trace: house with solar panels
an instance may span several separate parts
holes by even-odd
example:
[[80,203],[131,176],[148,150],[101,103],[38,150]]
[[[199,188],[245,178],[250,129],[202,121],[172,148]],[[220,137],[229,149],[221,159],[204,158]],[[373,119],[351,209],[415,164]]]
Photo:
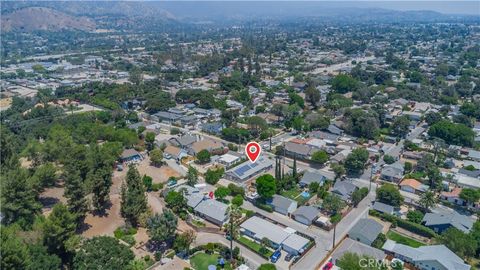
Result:
[[226,178],[237,182],[244,182],[252,178],[256,177],[260,174],[269,170],[273,168],[273,162],[267,158],[261,157],[254,163],[248,161],[241,164],[227,171],[225,175]]

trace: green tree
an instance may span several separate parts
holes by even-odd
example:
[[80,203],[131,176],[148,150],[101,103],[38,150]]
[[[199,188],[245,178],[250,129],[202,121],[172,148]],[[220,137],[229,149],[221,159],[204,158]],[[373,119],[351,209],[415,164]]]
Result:
[[464,233],[456,228],[452,227],[442,233],[440,237],[438,238],[439,242],[445,245],[460,257],[463,258],[468,258],[473,257],[476,253],[478,243],[475,240],[471,235]]
[[415,210],[411,211],[408,211],[407,214],[407,219],[412,222],[419,224],[422,222],[424,215],[421,211]]
[[410,127],[410,120],[408,116],[404,115],[405,116],[396,117],[393,122],[391,127],[393,134],[399,137],[403,137],[408,134],[409,130],[410,130],[409,125]]
[[153,149],[149,154],[150,160],[153,166],[159,167],[163,162],[163,154],[162,150],[158,149]]
[[29,262],[29,257],[28,248],[16,234],[14,228],[10,227],[0,226],[1,233],[0,234],[1,243],[0,241],[1,253],[1,269],[12,270],[23,269],[27,269]]
[[404,199],[397,188],[394,185],[390,184],[385,184],[376,190],[376,199],[380,201],[393,206],[398,207],[402,204]]
[[265,264],[261,264],[259,268],[256,270],[275,270],[277,269],[275,265],[274,264],[266,263]]
[[145,175],[142,177],[142,181],[145,187],[145,188],[147,191],[151,191],[153,182],[153,178],[149,176]]
[[200,164],[204,164],[209,162],[211,157],[211,155],[209,151],[205,149],[200,151],[199,151],[196,156],[197,159]]
[[232,205],[233,204],[239,207],[243,204],[243,197],[241,195],[237,195],[232,199],[231,203],[232,201]]
[[149,152],[153,150],[155,145],[155,133],[153,132],[147,132],[145,136],[145,139],[146,147]]
[[51,213],[45,222],[43,226],[43,230],[44,238],[43,237],[44,244],[50,252],[58,255],[62,258],[68,257],[71,252],[67,247],[67,243],[71,238],[75,236],[75,232],[77,227],[76,220],[76,216],[69,212],[68,208],[60,203],[55,205]]
[[216,198],[222,200],[227,196],[230,194],[230,190],[226,187],[221,186],[217,188],[214,193]]
[[256,179],[256,186],[258,194],[264,199],[268,199],[272,198],[276,191],[276,183],[275,179],[272,175],[268,174],[264,174]]
[[112,172],[110,168],[105,167],[101,167],[96,170],[90,172],[89,178],[91,179],[90,181],[93,185],[93,194],[92,199],[93,205],[97,211],[103,211],[105,208],[109,199],[110,188],[112,184]]
[[97,236],[93,238],[85,241],[75,255],[73,262],[73,269],[84,270],[96,269],[117,270],[125,270],[129,269],[129,265],[135,256],[128,246],[120,243],[118,239],[107,236]]
[[434,124],[429,128],[428,133],[430,136],[435,137],[442,139],[447,143],[450,144],[466,146],[472,146],[474,141],[475,134],[472,129],[467,126],[463,124],[457,124],[450,122],[446,120],[442,120]]
[[349,174],[357,174],[361,173],[365,169],[365,165],[368,160],[369,154],[367,150],[363,148],[356,148],[349,154],[345,160],[344,166]]
[[360,203],[362,199],[366,197],[368,193],[368,188],[364,187],[361,188],[353,192],[351,198],[352,196],[352,203],[355,207]]
[[88,201],[87,203],[85,188],[82,179],[81,179],[79,171],[74,168],[66,170],[65,184],[65,188],[64,195],[67,199],[67,204],[70,212],[76,215],[78,224],[83,221],[88,210]]
[[190,246],[194,241],[196,237],[195,231],[191,230],[187,230],[187,231],[180,234],[175,237],[174,244],[174,249],[178,252],[184,252],[189,255]]
[[419,203],[420,206],[427,210],[434,206],[436,202],[436,198],[434,192],[433,192],[429,190],[422,194],[418,203]]
[[46,163],[44,164],[39,166],[35,169],[35,173],[33,175],[30,179],[30,182],[33,183],[32,186],[33,189],[40,191],[47,187],[53,186],[55,183],[57,179],[57,177],[56,173],[57,169],[53,164],[54,163]]
[[328,193],[323,200],[322,207],[325,211],[332,213],[337,213],[342,209],[345,207],[345,203],[342,201],[340,197],[334,194]]
[[460,198],[467,202],[468,203],[472,204],[480,200],[480,190],[477,189],[463,188],[460,194]]
[[208,184],[215,185],[220,179],[223,176],[224,172],[224,168],[219,168],[215,170],[213,170],[209,168],[205,174],[205,180]]
[[312,155],[311,160],[315,162],[320,164],[324,164],[328,161],[329,157],[327,153],[323,150],[321,150],[314,152]]
[[339,164],[335,163],[331,165],[331,167],[335,175],[335,180],[339,178],[345,174],[346,172],[345,167]]
[[315,108],[317,107],[317,103],[320,101],[321,95],[320,97],[320,92],[311,84],[309,84],[305,91],[305,96],[307,101],[311,103],[311,105]]
[[177,218],[172,211],[168,209],[164,209],[163,214],[156,214],[147,220],[147,229],[149,236],[152,241],[159,242],[163,242],[173,238],[174,237],[178,222]]
[[39,244],[29,245],[30,258],[28,267],[26,268],[27,270],[50,269],[52,270],[57,269],[61,269],[61,260],[58,256],[53,254],[49,254],[47,249],[42,245]]
[[392,156],[388,155],[384,155],[383,158],[384,162],[387,164],[392,164],[396,161],[395,160]]
[[25,227],[33,223],[35,215],[39,212],[41,206],[36,199],[36,192],[29,187],[28,182],[28,173],[26,170],[18,168],[10,171],[5,174],[0,176],[2,185],[1,192],[1,201],[0,205],[3,216],[2,222],[6,225],[18,222],[24,227]]
[[[376,261],[376,259],[366,256],[362,256],[355,253],[345,252],[341,258],[337,259],[336,264],[339,268],[343,269],[354,270],[376,270],[379,268],[375,265],[377,264],[372,265],[368,264],[369,260]],[[361,262],[363,261],[364,263]]]
[[127,174],[126,178],[126,182],[122,186],[121,194],[122,199],[121,204],[121,213],[124,218],[133,226],[137,226],[141,215],[147,211],[147,199],[145,193],[145,189],[142,181],[138,171],[134,165],[130,165]]
[[184,210],[187,206],[187,201],[186,199],[181,192],[173,191],[173,190],[169,192],[168,192],[165,198],[165,201],[168,207],[174,211],[175,213],[179,213],[184,211]]
[[187,184],[191,186],[194,186],[198,181],[198,172],[194,167],[190,166],[188,167],[187,176]]
[[349,75],[343,74],[339,74],[333,79],[331,83],[332,89],[339,93],[345,93],[355,91],[359,86],[359,85],[358,81]]

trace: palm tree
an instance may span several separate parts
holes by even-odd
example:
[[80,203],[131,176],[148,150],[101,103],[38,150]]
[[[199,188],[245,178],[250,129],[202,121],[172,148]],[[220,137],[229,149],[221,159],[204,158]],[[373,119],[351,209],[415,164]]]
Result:
[[428,210],[436,204],[436,200],[435,193],[431,191],[428,191],[423,194],[422,194],[420,199],[419,201],[419,205],[425,209]]
[[239,235],[238,226],[238,221],[242,216],[242,214],[238,206],[232,204],[228,209],[229,219],[229,223],[226,228],[227,232],[227,233],[230,237],[230,260],[233,264],[233,242],[235,237]]

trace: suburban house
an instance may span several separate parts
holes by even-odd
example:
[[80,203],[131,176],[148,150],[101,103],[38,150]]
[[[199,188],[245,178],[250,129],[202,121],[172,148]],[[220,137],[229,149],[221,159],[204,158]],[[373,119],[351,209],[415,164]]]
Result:
[[266,158],[260,157],[255,163],[245,162],[229,170],[224,174],[227,179],[239,182],[243,182],[252,178],[258,175],[263,172],[270,170],[273,166],[273,162]]
[[319,172],[305,171],[300,181],[299,180],[299,185],[302,187],[307,187],[312,183],[314,182],[319,183],[320,186],[322,186],[327,178]]
[[357,241],[353,240],[349,238],[345,238],[341,243],[334,251],[331,256],[332,256],[332,262],[335,264],[337,260],[341,258],[346,253],[354,253],[362,256],[362,255],[374,258],[378,261],[385,259],[386,255],[384,251],[378,249]]
[[200,152],[200,151],[205,150],[213,154],[223,154],[227,151],[222,143],[218,141],[208,139],[204,139],[204,140],[197,141],[193,143],[192,144],[189,148],[189,153],[190,155],[194,156]]
[[297,143],[291,142],[286,142],[284,146],[285,151],[286,155],[291,156],[291,157],[295,156],[299,159],[310,159],[311,154],[313,154],[313,149],[311,146],[304,144]]
[[204,198],[194,209],[195,213],[199,216],[221,227],[228,219],[229,216],[228,211],[228,205],[218,201],[214,199]]
[[443,200],[445,200],[453,204],[455,204],[461,206],[473,207],[474,208],[480,209],[480,202],[477,202],[473,204],[467,202],[461,198],[460,199],[460,194],[463,188],[457,187],[450,190],[452,191],[447,191],[441,192],[440,197]]
[[383,226],[379,223],[373,219],[363,218],[358,221],[352,228],[348,233],[348,237],[355,240],[370,246],[381,232],[382,232]]
[[254,216],[243,222],[240,226],[240,232],[245,235],[255,240],[260,242],[264,237],[270,240],[270,246],[275,249],[279,248],[280,246],[287,252],[291,254],[296,255],[304,252],[305,248],[308,246],[309,240],[295,233],[296,231],[290,228],[285,228],[267,221],[267,220],[261,218],[256,216]]
[[241,160],[241,157],[237,155],[231,154],[229,151],[228,153],[221,155],[217,160],[217,162],[223,165],[228,168],[229,167],[230,167],[236,163]]
[[404,167],[401,163],[397,162],[390,165],[384,166],[381,173],[381,178],[384,180],[392,182],[397,183],[403,178],[404,171]]
[[297,221],[303,224],[307,225],[311,225],[317,218],[320,212],[321,211],[317,208],[313,206],[301,206],[292,213],[293,218]]
[[393,206],[377,201],[376,200],[372,206],[372,210],[373,209],[381,213],[383,213],[393,215],[395,214],[395,209]]
[[473,219],[467,216],[459,214],[459,213],[455,211],[451,213],[426,213],[422,221],[423,225],[430,228],[436,232],[441,233],[451,227],[454,227],[467,234],[472,228],[474,223]]
[[219,122],[208,122],[210,123],[206,123],[201,126],[201,130],[204,132],[212,134],[221,134],[222,130],[224,126],[223,123]]
[[443,245],[437,245],[423,246],[416,248],[397,243],[393,240],[387,239],[382,248],[387,254],[413,265],[420,270],[433,270],[431,269],[440,270],[470,270],[471,266],[467,264],[459,257],[445,246]]
[[125,149],[122,153],[120,158],[122,162],[141,161],[143,158],[143,156],[138,152],[134,149]]
[[204,194],[197,188],[192,187],[187,185],[181,185],[174,190],[179,191],[183,191],[184,196],[187,200],[187,205],[193,209],[195,214],[200,217],[216,225],[221,227],[229,218],[228,209],[228,205],[218,201],[210,198]]
[[358,190],[358,187],[352,183],[347,181],[336,181],[331,192],[337,195],[343,200],[347,202],[349,202],[351,198],[352,193],[357,190]]
[[267,203],[272,206],[273,210],[284,215],[289,215],[294,212],[297,208],[297,202],[291,199],[275,194],[270,202]]
[[165,149],[163,153],[164,157],[168,159],[173,159],[177,161],[180,161],[182,158],[187,156],[187,152],[185,150],[175,146],[169,145],[165,148]]
[[422,193],[427,191],[428,190],[428,186],[423,184],[417,180],[415,179],[404,179],[399,185],[401,190],[412,193]]
[[197,140],[196,136],[190,135],[187,134],[180,137],[175,137],[170,139],[169,142],[173,145],[174,145],[183,149],[188,149],[193,143],[197,141]]

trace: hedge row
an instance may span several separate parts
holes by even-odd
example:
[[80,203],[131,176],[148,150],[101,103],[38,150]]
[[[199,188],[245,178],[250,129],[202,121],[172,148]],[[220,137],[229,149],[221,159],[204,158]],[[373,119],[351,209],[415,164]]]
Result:
[[269,205],[261,203],[257,201],[253,204],[257,207],[261,209],[271,213],[273,212],[273,208]]
[[382,219],[393,223],[402,228],[422,236],[430,238],[433,238],[438,236],[433,230],[420,224],[419,224],[405,220],[389,214],[381,213],[375,210],[371,209],[369,212],[370,215],[378,217]]

